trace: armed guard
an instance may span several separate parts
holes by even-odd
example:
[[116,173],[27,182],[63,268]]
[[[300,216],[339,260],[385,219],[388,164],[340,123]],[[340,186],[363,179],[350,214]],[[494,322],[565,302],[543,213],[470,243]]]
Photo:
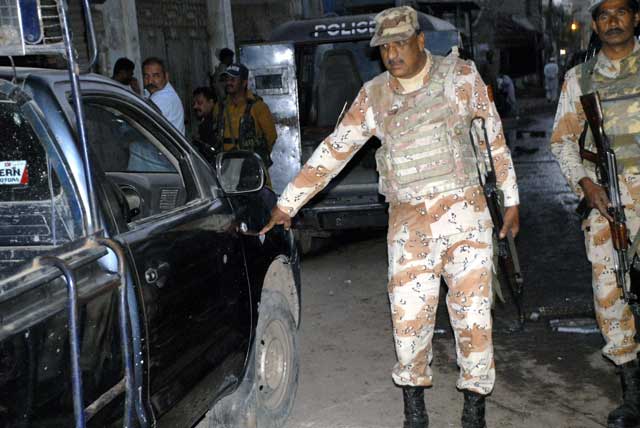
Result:
[[[593,0],[588,10],[592,13],[592,27],[602,45],[600,52],[590,60],[573,68],[567,73],[556,115],[551,147],[569,184],[579,196],[584,198],[589,208],[593,208],[583,222],[587,255],[592,265],[592,282],[596,318],[605,341],[603,354],[616,365],[621,376],[624,403],[608,415],[608,427],[636,427],[640,422],[640,374],[637,358],[639,347],[635,337],[634,315],[628,302],[623,299],[623,290],[615,276],[624,267],[616,263],[609,222],[612,218],[612,206],[606,190],[599,183],[595,163],[581,158],[580,139],[586,151],[595,151],[593,134],[585,124],[585,113],[580,101],[580,96],[596,92],[601,100],[604,122],[604,130],[610,141],[618,165],[617,174],[613,174],[619,185],[619,195],[623,207],[622,218],[626,217],[626,226],[632,238],[637,234],[640,224],[640,120],[640,45],[633,34],[640,21],[638,2],[634,0]],[[622,272],[622,282],[631,280],[627,272]]]
[[216,119],[217,140],[216,145],[222,146],[224,151],[239,150],[246,150],[254,152],[261,157],[267,168],[272,164],[270,154],[277,137],[277,133],[272,115],[268,107],[261,98],[248,89],[248,70],[243,64],[231,64],[223,73],[226,77],[225,89],[226,95],[225,99],[214,108],[213,114]]
[[[519,229],[518,208],[519,199],[515,174],[498,115],[474,64],[460,59],[454,54],[444,57],[435,56],[424,48],[424,34],[420,32],[415,9],[403,6],[385,10],[375,17],[376,27],[370,46],[378,46],[387,71],[364,84],[345,116],[331,135],[321,143],[298,175],[283,192],[262,235],[278,223],[287,228],[301,207],[328,184],[371,137],[378,137],[382,144],[376,155],[380,191],[390,204],[388,237],[389,269],[388,287],[397,359],[392,375],[393,381],[402,388],[405,408],[404,428],[428,427],[428,417],[424,400],[424,388],[432,386],[432,342],[441,276],[448,284],[447,306],[455,335],[460,373],[456,386],[464,392],[462,427],[485,428],[485,396],[493,390],[495,375],[491,317],[492,281],[492,222],[482,190],[478,183],[477,162],[469,135],[471,120],[477,116],[485,118],[500,189],[505,193],[505,224],[500,233],[503,238],[509,231],[516,235]],[[479,149],[487,157],[486,140]]]

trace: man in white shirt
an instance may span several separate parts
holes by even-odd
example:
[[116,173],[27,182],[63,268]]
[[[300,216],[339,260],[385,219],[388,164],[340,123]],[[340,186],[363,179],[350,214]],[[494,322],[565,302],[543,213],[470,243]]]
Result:
[[143,73],[144,87],[150,94],[149,98],[160,110],[165,118],[179,131],[184,135],[185,134],[184,113],[183,105],[178,95],[175,90],[169,82],[169,75],[162,60],[156,57],[149,57],[143,63]]
[[546,98],[548,102],[553,102],[557,100],[558,96],[558,89],[559,85],[558,78],[559,68],[555,58],[553,56],[548,64],[546,64],[543,71],[545,78],[545,86]]

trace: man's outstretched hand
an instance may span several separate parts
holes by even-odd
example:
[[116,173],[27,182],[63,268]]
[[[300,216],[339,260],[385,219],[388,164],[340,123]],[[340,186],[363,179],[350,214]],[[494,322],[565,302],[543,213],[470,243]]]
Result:
[[291,225],[291,217],[286,213],[281,210],[276,206],[272,209],[270,221],[260,230],[259,235],[264,235],[276,225],[282,225],[286,230],[290,229]]

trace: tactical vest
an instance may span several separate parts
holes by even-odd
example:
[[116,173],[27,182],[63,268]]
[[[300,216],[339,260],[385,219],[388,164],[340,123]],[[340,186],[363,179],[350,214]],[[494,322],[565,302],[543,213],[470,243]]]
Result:
[[[599,93],[603,109],[604,125],[605,132],[609,138],[617,159],[619,173],[634,174],[640,174],[640,51],[636,51],[620,62],[620,72],[616,78],[609,78],[599,73],[596,68],[597,56],[586,62],[580,67],[578,75],[582,93],[586,94],[595,91]],[[591,132],[586,133],[585,148],[592,151],[596,151]]]
[[389,202],[407,202],[418,197],[459,189],[478,184],[478,180],[475,155],[467,131],[470,118],[460,116],[454,101],[445,93],[447,87],[452,88],[457,57],[452,55],[445,58],[434,55],[428,84],[419,90],[406,94],[394,93],[392,102],[385,102],[384,97],[388,97],[388,83],[372,89],[371,94],[374,114],[382,119],[384,138],[383,144],[376,152],[377,169],[380,175],[379,190]]
[[224,134],[227,120],[232,126],[226,103],[222,103],[218,113],[218,139],[225,144],[233,144],[237,150],[245,150],[253,152],[259,155],[268,169],[273,163],[270,156],[267,142],[264,134],[258,133],[254,119],[251,115],[251,109],[258,100],[251,99],[247,99],[244,113],[240,120],[238,138],[237,140],[233,138],[225,139]]

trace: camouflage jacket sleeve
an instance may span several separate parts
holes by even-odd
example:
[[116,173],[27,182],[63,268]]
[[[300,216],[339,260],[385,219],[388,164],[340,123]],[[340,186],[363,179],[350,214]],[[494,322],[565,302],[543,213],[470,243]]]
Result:
[[[459,107],[461,113],[471,118],[480,117],[485,118],[485,124],[493,158],[499,188],[503,192],[505,207],[519,205],[519,193],[512,158],[504,136],[502,124],[494,103],[490,100],[486,86],[483,81],[473,62],[461,62],[458,68],[455,86],[457,98],[463,101]],[[486,161],[488,163],[488,153],[484,145],[484,141],[480,141],[480,149],[487,156]]]
[[575,68],[567,72],[561,93],[553,127],[550,146],[553,154],[558,161],[563,174],[574,191],[580,194],[581,190],[578,182],[588,174],[587,173],[580,158],[578,140],[583,129],[584,117],[579,99],[581,92]]
[[292,217],[296,215],[300,208],[325,187],[331,180],[339,174],[349,161],[374,133],[375,124],[372,111],[369,105],[366,90],[362,88],[343,119],[331,135],[330,135],[320,144],[295,178],[284,190],[278,201],[278,207]]

